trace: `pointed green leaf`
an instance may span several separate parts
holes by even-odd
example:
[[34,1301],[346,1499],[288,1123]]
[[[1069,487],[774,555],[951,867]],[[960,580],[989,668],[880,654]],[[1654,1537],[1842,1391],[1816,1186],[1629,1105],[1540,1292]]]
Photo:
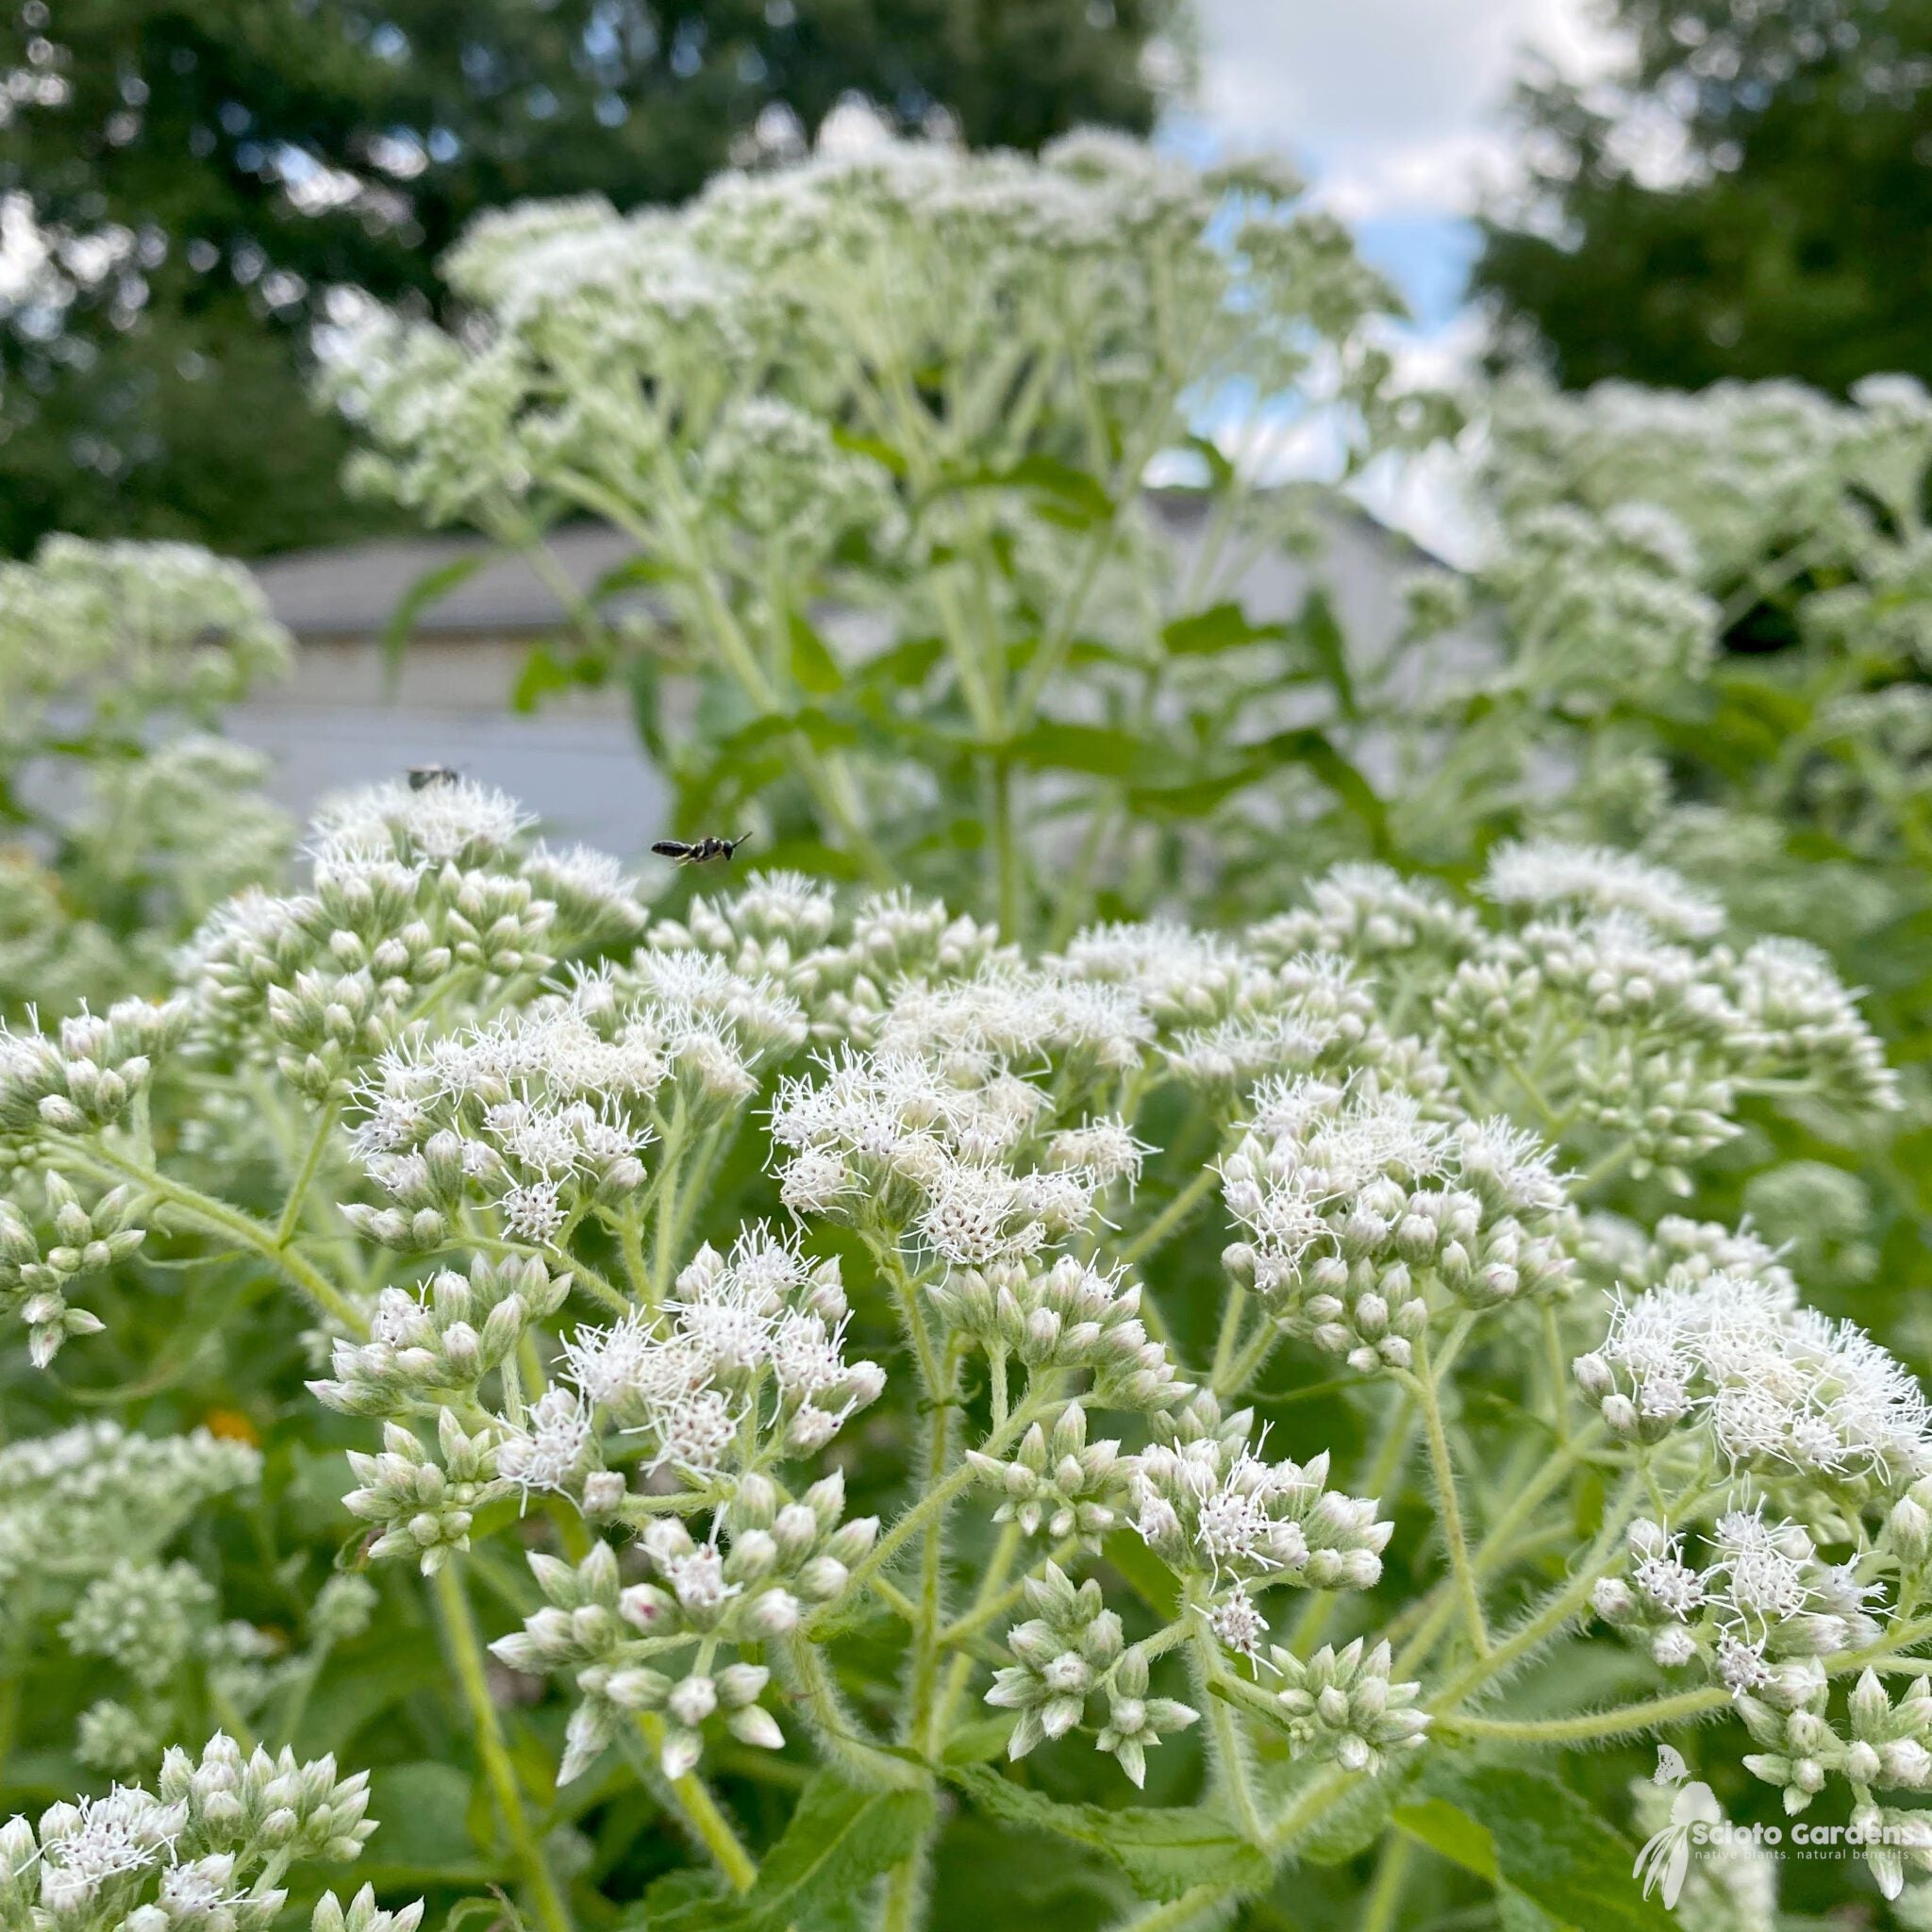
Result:
[[803,613],[793,612],[790,620],[790,659],[791,675],[801,689],[815,696],[824,696],[839,691],[844,683],[844,675],[823,637]]
[[421,575],[405,591],[384,627],[380,641],[385,696],[393,698],[400,675],[402,658],[421,615],[487,564],[495,560],[499,553],[488,547],[467,552]]
[[1346,640],[1329,599],[1321,589],[1312,589],[1307,592],[1291,634],[1309,648],[1336,693],[1343,716],[1353,719],[1360,715],[1349,663]]
[[915,1851],[935,1812],[931,1793],[918,1790],[863,1790],[823,1771],[807,1784],[786,1830],[765,1857],[751,1891],[739,1899],[713,1900],[696,1896],[649,1917],[650,1932],[828,1932],[831,1925],[849,1920],[851,1904],[873,1881]]
[[1115,1863],[1141,1897],[1158,1901],[1174,1900],[1197,1884],[1215,1883],[1244,1890],[1259,1890],[1269,1883],[1270,1868],[1264,1854],[1236,1834],[1225,1819],[1204,1807],[1113,1807],[1059,1803],[988,1768],[945,1767],[942,1775],[967,1794],[980,1810],[1005,1823],[1058,1836],[1091,1848]]
[[1237,602],[1224,602],[1174,621],[1165,626],[1160,636],[1170,653],[1184,656],[1215,654],[1267,640],[1282,639],[1288,633],[1280,624],[1255,624]]
[[1657,1899],[1644,1897],[1635,1872],[1637,1850],[1596,1813],[1580,1794],[1545,1774],[1498,1765],[1456,1766],[1439,1758],[1419,1780],[1424,1801],[1396,1807],[1395,1824],[1455,1862],[1516,1892],[1546,1913],[1557,1925],[1582,1932],[1670,1932],[1674,1921]]

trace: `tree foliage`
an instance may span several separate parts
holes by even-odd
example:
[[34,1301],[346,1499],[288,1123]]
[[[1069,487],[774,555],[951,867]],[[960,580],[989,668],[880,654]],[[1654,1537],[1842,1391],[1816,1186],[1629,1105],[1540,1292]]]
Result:
[[20,553],[49,529],[200,539],[245,554],[345,534],[369,521],[337,488],[343,433],[308,408],[302,360],[331,289],[358,286],[382,298],[434,302],[433,261],[474,213],[527,196],[601,192],[621,206],[685,198],[748,140],[808,134],[854,89],[908,126],[943,111],[971,144],[1032,146],[1082,122],[1145,127],[1155,104],[1141,57],[1170,11],[1166,1],[770,0],[486,0],[458,7],[442,0],[221,0],[192,6],[140,0],[25,0],[5,28],[6,111],[0,115],[0,179],[17,260],[43,259],[0,305],[0,544]]
[[1525,79],[1516,98],[1535,183],[1526,204],[1488,220],[1474,281],[1541,341],[1565,387],[1611,377],[1694,388],[1723,378],[1799,378],[1839,392],[1873,371],[1932,374],[1932,333],[1925,329],[1929,268],[1921,242],[1932,210],[1932,10],[1924,0],[1616,0],[1611,18],[1630,38],[1630,57],[1611,81],[1583,86],[1545,72]]

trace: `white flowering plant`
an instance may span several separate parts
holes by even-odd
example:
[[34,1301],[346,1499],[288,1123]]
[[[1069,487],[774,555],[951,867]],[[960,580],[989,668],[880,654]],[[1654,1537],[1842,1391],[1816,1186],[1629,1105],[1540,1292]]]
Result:
[[[621,677],[691,835],[756,833],[721,891],[545,842],[502,791],[433,774],[326,805],[292,886],[233,747],[192,735],[286,648],[240,574],[178,549],[61,544],[0,575],[1,803],[77,758],[94,799],[0,877],[0,1817],[3,1932],[228,1932],[306,1913],[315,1932],[412,1932],[421,1906],[525,1926],[950,1930],[993,1914],[1170,1932],[1234,1924],[1662,1927],[1631,1840],[1682,1824],[1649,1758],[1738,1821],[1851,1832],[1847,1859],[1780,1871],[1750,1841],[1696,1863],[1676,1910],[1707,1932],[1774,1932],[1784,1898],[1932,1923],[1932,1435],[1920,1385],[1926,1224],[1926,404],[1898,382],[1836,403],[1777,386],[1688,399],[1505,386],[1479,411],[1490,555],[1469,577],[1414,574],[1392,637],[1345,636],[1324,579],[1330,496],[1263,486],[1273,439],[1328,436],[1344,480],[1454,427],[1454,410],[1393,379],[1387,291],[1277,168],[1208,170],[1085,135],[1030,159],[908,144],[725,176],[677,212],[551,205],[485,219],[447,261],[453,326],[370,314],[331,343],[329,389],[362,428],[365,481],[528,558],[570,609],[574,637],[533,655],[520,695]],[[548,540],[586,513],[629,536],[633,559],[586,592]],[[1257,616],[1250,590],[1285,550],[1307,577],[1298,610]],[[307,1868],[363,1853],[347,1907]]]
[[223,712],[260,680],[286,673],[291,642],[247,573],[188,544],[95,542],[52,536],[31,560],[0,563],[0,1013],[16,1019],[35,1000],[61,1009],[130,988],[163,968],[170,947],[237,887],[278,870],[292,844],[293,826],[260,795],[266,761],[215,734]]
[[[527,206],[480,219],[442,264],[458,321],[448,329],[378,310],[335,333],[325,386],[362,436],[361,480],[438,523],[465,523],[527,558],[571,610],[574,634],[531,658],[519,702],[580,680],[625,679],[652,758],[677,785],[680,827],[694,836],[754,829],[776,862],[887,888],[907,875],[1021,932],[1064,908],[1063,938],[1122,874],[1161,862],[1206,801],[1235,801],[1279,826],[1278,793],[1316,820],[1366,795],[1346,746],[1359,707],[1325,605],[1293,625],[1249,619],[1238,588],[1257,558],[1314,544],[1321,495],[1259,488],[1284,432],[1331,440],[1341,475],[1441,434],[1455,419],[1447,399],[1397,382],[1386,337],[1398,302],[1278,161],[1200,170],[1124,138],[1087,132],[1052,143],[1039,159],[904,142],[719,176],[685,208],[620,214],[597,200]],[[573,584],[545,541],[563,519],[591,515],[634,541],[636,556],[586,591]],[[1192,487],[1170,507],[1194,534],[1185,566],[1141,481],[1151,469]],[[1253,426],[1232,458],[1195,425],[1233,403]]]
[[[130,1783],[8,1830],[7,1910],[40,1932],[64,1920],[65,1840],[110,1805],[116,1846],[86,1863],[85,1924],[153,1909],[199,1925],[280,1888],[288,1860],[198,1835],[177,1734],[208,1711],[220,1777],[323,1785],[291,1756],[327,1740],[373,1752],[405,1835],[376,1875],[454,1899],[489,1882],[544,1932],[619,1910],[682,1926],[951,1924],[989,1897],[962,1869],[991,1849],[1092,1916],[1158,1932],[1285,1910],[1342,1924],[1491,1897],[1561,1924],[1647,1924],[1616,1785],[1550,1774],[1581,1748],[1675,1739],[1785,1815],[1849,1816],[1886,1897],[1932,1859],[1915,1802],[1931,1782],[1932,1421],[1912,1374],[1861,1330],[1806,1306],[1788,1260],[1752,1230],[1675,1211],[1768,1109],[1884,1120],[1900,1090],[1855,1000],[1814,952],[1726,938],[1722,903],[1660,864],[1549,838],[1498,847],[1474,891],[1351,863],[1250,926],[1095,923],[1041,950],[936,901],[766,872],[662,911],[614,860],[544,844],[504,794],[461,779],[345,797],[313,826],[301,887],[243,893],[205,921],[155,994],[0,1037],[5,1297],[23,1367],[159,1415],[222,1391],[229,1438],[106,1434],[19,1444],[26,1559],[82,1543],[58,1642],[123,1672],[112,1716],[48,1695],[23,1714],[31,1734]],[[300,1619],[251,1674],[207,1637],[227,1597],[292,1591]],[[221,1489],[255,1510],[253,1534],[164,1561],[185,1518]],[[131,1392],[126,1347],[196,1322]]]

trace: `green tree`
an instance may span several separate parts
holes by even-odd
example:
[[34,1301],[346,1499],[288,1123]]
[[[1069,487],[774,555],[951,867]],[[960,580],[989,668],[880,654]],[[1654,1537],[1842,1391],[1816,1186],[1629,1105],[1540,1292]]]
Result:
[[1505,319],[1541,342],[1567,388],[1611,377],[1692,388],[1724,377],[1797,377],[1840,392],[1869,372],[1899,370],[1932,377],[1932,259],[1924,243],[1932,217],[1932,3],[1904,0],[1611,0],[1609,19],[1629,40],[1623,71],[1585,87],[1540,71],[1521,84],[1516,102],[1534,176],[1527,201],[1487,222],[1474,284],[1497,300]]
[[756,135],[806,136],[853,90],[908,129],[944,112],[971,144],[1031,147],[1083,122],[1145,129],[1156,104],[1145,50],[1168,26],[1174,0],[16,0],[0,46],[0,183],[8,274],[0,277],[0,546],[20,553],[49,529],[194,538],[243,554],[345,535],[375,518],[337,487],[343,431],[308,406],[304,361],[312,326],[342,286],[433,306],[435,259],[476,210],[525,197],[600,192],[621,206],[686,197]]

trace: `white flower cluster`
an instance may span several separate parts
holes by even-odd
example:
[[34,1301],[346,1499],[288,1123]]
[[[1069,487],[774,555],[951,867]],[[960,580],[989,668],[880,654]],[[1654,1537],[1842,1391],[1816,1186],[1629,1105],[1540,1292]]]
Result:
[[[771,1675],[764,1665],[742,1660],[713,1668],[720,1648],[761,1647],[797,1639],[808,1612],[838,1601],[878,1532],[877,1519],[844,1519],[843,1479],[836,1474],[811,1486],[798,1501],[785,1501],[769,1476],[745,1474],[702,1542],[674,1517],[652,1520],[640,1538],[656,1580],[624,1585],[614,1550],[602,1541],[575,1567],[539,1555],[530,1561],[548,1604],[492,1647],[497,1657],[518,1672],[568,1672],[579,1696],[558,1780],[566,1783],[590,1767],[623,1724],[641,1712],[659,1714],[666,1724],[659,1756],[666,1777],[679,1778],[698,1761],[706,1722],[717,1714],[733,1738],[762,1749],[777,1749],[785,1740],[776,1721],[759,1701]],[[666,1669],[689,1651],[678,1675]]]
[[1165,1436],[1131,1459],[1132,1524],[1144,1541],[1178,1576],[1198,1579],[1213,1593],[1213,1632],[1229,1650],[1252,1657],[1269,1626],[1252,1602],[1253,1594],[1282,1584],[1327,1590],[1371,1590],[1381,1576],[1381,1556],[1394,1526],[1377,1516],[1377,1500],[1351,1497],[1326,1487],[1329,1457],[1324,1451],[1302,1464],[1266,1459],[1249,1409],[1224,1418],[1212,1398],[1203,1395],[1172,1418]]
[[1650,1519],[1638,1519],[1626,1534],[1627,1576],[1607,1576],[1594,1587],[1593,1607],[1607,1623],[1646,1639],[1655,1660],[1670,1670],[1696,1664],[1732,1693],[1807,1698],[1824,1681],[1816,1660],[1874,1641],[1880,1627],[1866,1607],[1879,1586],[1859,1581],[1857,1563],[1827,1565],[1803,1525],[1765,1521],[1760,1501],[1755,1508],[1724,1510],[1702,1536],[1697,1565],[1686,1561],[1685,1541]]
[[541,976],[564,951],[625,937],[641,927],[643,914],[620,870],[597,855],[524,849],[527,817],[503,793],[461,778],[414,788],[401,781],[351,795],[323,814],[315,833],[310,891],[283,897],[247,892],[212,915],[187,948],[181,964],[204,1047],[273,1062],[299,1091],[315,1100],[344,1100],[426,1007],[458,988],[474,993],[520,974]]
[[675,1296],[657,1319],[638,1313],[609,1326],[579,1329],[564,1348],[569,1374],[589,1407],[625,1432],[642,1432],[653,1450],[651,1465],[708,1479],[740,1457],[753,1469],[767,1457],[810,1455],[824,1447],[857,1410],[878,1400],[886,1373],[872,1361],[846,1362],[842,1347],[849,1314],[837,1258],[809,1263],[793,1245],[756,1226],[745,1231],[726,1257],[706,1244],[676,1279]]
[[[104,1797],[54,1805],[35,1824],[18,1815],[0,1826],[0,1925],[58,1932],[266,1932],[288,1900],[279,1879],[296,1860],[342,1862],[357,1857],[376,1824],[367,1817],[367,1774],[339,1777],[333,1757],[299,1763],[291,1752],[245,1754],[226,1734],[216,1734],[196,1758],[176,1748],[166,1753],[155,1789],[119,1785]],[[342,1919],[332,1896],[316,1909],[316,1932],[330,1932]],[[392,1917],[393,1932],[415,1932],[419,1905]],[[368,1925],[374,1899],[354,1908]]]
[[1604,1342],[1575,1361],[1575,1379],[1617,1437],[1652,1444],[1678,1437],[1703,1447],[1716,1468],[1797,1474],[1893,1491],[1932,1470],[1932,1417],[1915,1379],[1899,1362],[1856,1327],[1792,1304],[1776,1286],[1717,1271],[1700,1278],[1666,1277],[1661,1287],[1616,1301]]
[[[364,474],[436,518],[497,516],[540,487],[625,486],[667,447],[696,446],[710,510],[796,553],[822,551],[885,493],[887,472],[834,444],[826,430],[876,403],[861,358],[902,369],[978,371],[1031,341],[1049,358],[1031,406],[1051,424],[1076,409],[1062,358],[1091,369],[1092,398],[1127,420],[1171,400],[1169,390],[1238,367],[1272,390],[1304,376],[1316,343],[1347,337],[1391,299],[1330,220],[1288,211],[1298,188],[1257,173],[1203,175],[1136,142],[1086,134],[1050,144],[1041,159],[901,142],[714,179],[685,209],[622,215],[591,197],[484,215],[442,266],[479,322],[460,340],[381,314],[329,338],[330,390],[375,446]],[[1244,215],[1234,249],[1216,246],[1212,224],[1231,190]],[[974,393],[964,432],[991,434],[997,397]],[[642,407],[631,383],[648,372],[658,407]]]
[[1295,1756],[1337,1762],[1346,1771],[1374,1775],[1388,1758],[1419,1749],[1426,1740],[1428,1712],[1414,1707],[1422,1687],[1417,1682],[1391,1682],[1392,1651],[1386,1641],[1369,1648],[1358,1638],[1340,1650],[1325,1644],[1305,1662],[1279,1646],[1271,1646],[1270,1658],[1283,1684],[1274,1694]]
[[60,1021],[52,1035],[36,1028],[19,1034],[0,1026],[0,1139],[31,1141],[42,1132],[82,1133],[118,1122],[150,1081],[156,1058],[180,1041],[191,1021],[187,1003],[178,998],[162,1003],[132,998],[115,1003],[104,1016],[85,1010]]
[[1454,932],[1393,912],[1372,938],[1373,913],[1334,918],[1331,883],[1318,879],[1310,895],[1332,912],[1291,916],[1255,930],[1252,941],[1324,935],[1399,977],[1408,1001],[1425,1003],[1438,1030],[1404,1078],[1418,1092],[1441,1091],[1454,1074],[1465,1105],[1526,1108],[1594,1156],[1612,1148],[1638,1176],[1655,1170],[1686,1189],[1689,1165],[1737,1133],[1738,1104],[1746,1093],[1814,1093],[1856,1112],[1896,1106],[1898,1086],[1873,1031],[1822,954],[1793,940],[1761,939],[1740,950],[1710,940],[1724,915],[1716,903],[1669,869],[1611,849],[1544,840],[1499,847],[1478,890],[1491,901],[1520,915],[1523,923],[1498,931],[1457,924]]
[[127,1224],[138,1197],[125,1186],[107,1191],[90,1208],[83,1206],[72,1185],[55,1170],[44,1175],[45,1222],[51,1224],[45,1240],[17,1206],[0,1199],[0,1307],[16,1315],[29,1331],[29,1356],[36,1367],[45,1368],[70,1337],[100,1332],[101,1319],[67,1299],[80,1281],[103,1274],[129,1257],[144,1241],[146,1230]]
[[1010,1759],[1024,1757],[1043,1741],[1060,1739],[1081,1722],[1091,1697],[1105,1694],[1108,1710],[1095,1747],[1113,1756],[1137,1788],[1144,1783],[1146,1749],[1198,1721],[1199,1712],[1177,1700],[1147,1696],[1148,1668],[1143,1652],[1127,1647],[1119,1615],[1104,1607],[1100,1586],[1092,1578],[1076,1587],[1056,1564],[1048,1561],[1041,1577],[1025,1579],[1024,1595],[1033,1616],[1007,1632],[1006,1644],[1017,1662],[997,1671],[986,1703],[1020,1713],[1007,1746]]
[[1164,1344],[1151,1339],[1141,1316],[1141,1291],[1124,1278],[1064,1254],[1049,1262],[1011,1262],[980,1268],[951,1267],[926,1292],[946,1322],[979,1343],[1001,1374],[1009,1356],[1037,1376],[1059,1371],[1091,1371],[1093,1398],[1104,1407],[1155,1414],[1171,1408],[1191,1393]]
[[291,660],[291,640],[271,615],[265,595],[244,570],[187,543],[95,541],[56,535],[44,540],[33,559],[0,565],[0,685],[9,741],[28,737],[42,706],[83,695],[104,719],[128,724],[158,709],[183,709],[205,716],[242,696],[256,678],[284,674]]
[[930,1061],[911,1054],[850,1053],[825,1065],[822,1076],[781,1081],[770,1122],[773,1145],[784,1151],[778,1174],[782,1200],[797,1213],[851,1220],[865,1228],[909,1234],[923,1251],[953,1263],[982,1266],[1032,1254],[1087,1224],[1103,1182],[1090,1169],[1049,1166],[1040,1146],[1040,1164],[1020,1168],[1052,1104],[1042,1088],[1002,1071],[974,1085],[958,1085]]
[[48,1583],[60,1579],[70,1591],[105,1574],[117,1557],[138,1558],[161,1549],[209,1500],[256,1485],[261,1471],[260,1453],[246,1443],[217,1438],[202,1428],[183,1435],[145,1436],[103,1418],[47,1436],[24,1438],[0,1448],[0,1602],[25,1603],[15,1583],[30,1571]]
[[1411,1094],[1384,1089],[1372,1076],[1341,1085],[1307,1078],[1265,1083],[1254,1092],[1254,1121],[1221,1167],[1227,1211],[1248,1233],[1224,1256],[1233,1277],[1248,1285],[1278,1322],[1364,1372],[1409,1368],[1430,1319],[1432,1283],[1463,1307],[1489,1309],[1519,1298],[1564,1295],[1572,1287],[1572,1215],[1549,1149],[1502,1118],[1451,1124],[1426,1118]]

